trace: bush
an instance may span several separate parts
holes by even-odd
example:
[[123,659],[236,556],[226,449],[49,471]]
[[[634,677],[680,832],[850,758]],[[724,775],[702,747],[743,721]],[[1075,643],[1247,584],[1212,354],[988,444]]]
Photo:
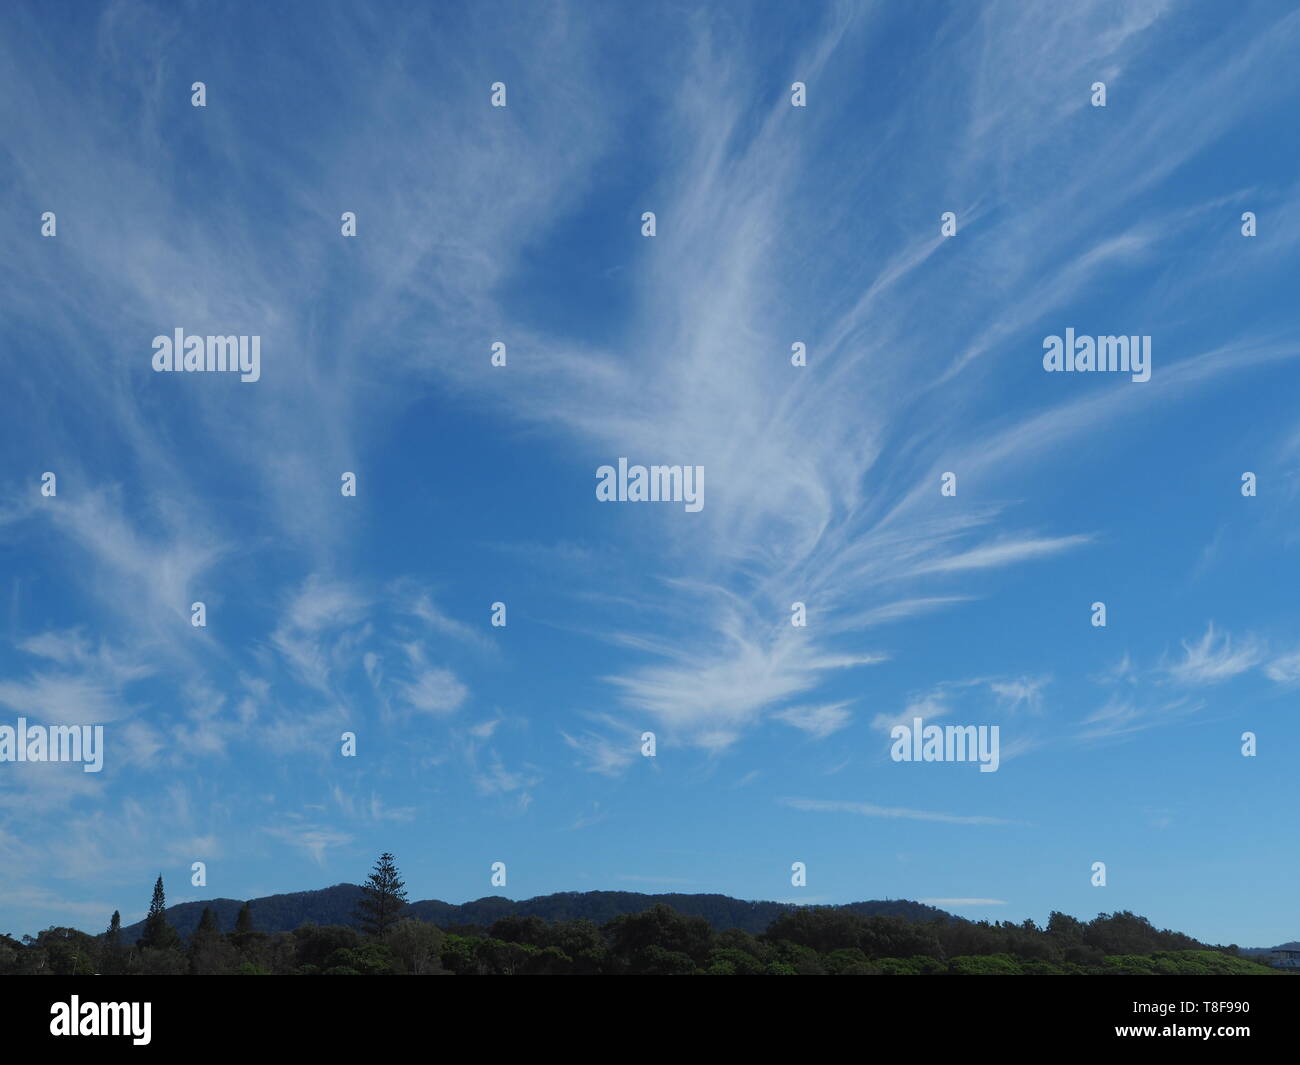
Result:
[[949,962],[949,972],[955,975],[1023,975],[1023,970],[1015,958],[1007,954],[997,954],[984,956],[969,956],[954,958]]
[[715,950],[712,954],[710,960],[710,972],[715,967],[721,965],[730,969],[728,974],[743,975],[762,975],[766,968],[761,961],[745,951],[732,948]]
[[842,948],[832,952],[825,957],[824,965],[829,974],[836,975],[868,975],[880,973],[882,970],[871,962],[863,951],[857,948]]
[[924,975],[947,972],[947,968],[943,963],[933,958],[925,956],[914,956],[909,958],[882,958],[875,963],[881,973],[888,975]]
[[385,942],[394,959],[393,971],[400,974],[415,975],[435,974],[442,971],[441,954],[446,937],[442,930],[426,922],[408,918],[397,921],[387,932]]

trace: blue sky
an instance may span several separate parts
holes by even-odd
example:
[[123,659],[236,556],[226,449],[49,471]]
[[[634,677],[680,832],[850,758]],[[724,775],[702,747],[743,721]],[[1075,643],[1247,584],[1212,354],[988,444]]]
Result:
[[[394,851],[414,899],[595,889],[704,892],[814,902],[916,897],[979,920],[1132,910],[1209,941],[1264,946],[1298,937],[1294,833],[1300,668],[1296,259],[1300,14],[1282,4],[685,4],[118,4],[8,4],[0,18],[0,359],[0,723],[104,724],[105,768],[0,762],[0,930],[138,919],[160,871],[171,902],[295,891],[362,879],[380,850]],[[913,718],[1000,727],[1001,767],[891,761],[889,727]],[[152,340],[175,330],[261,336],[261,379],[151,371]],[[597,502],[595,470],[619,460],[704,466],[705,507]],[[1044,373],[1042,342],[1065,332],[1151,336],[1153,375]],[[190,887],[191,862],[207,862],[207,887]]]

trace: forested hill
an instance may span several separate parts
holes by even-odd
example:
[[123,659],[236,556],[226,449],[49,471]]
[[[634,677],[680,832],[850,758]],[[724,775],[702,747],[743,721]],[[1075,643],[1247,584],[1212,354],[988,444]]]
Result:
[[[435,900],[412,902],[406,914],[445,928],[464,925],[489,926],[504,915],[537,916],[552,922],[587,918],[600,925],[620,915],[641,913],[662,902],[683,915],[703,917],[718,931],[737,928],[755,935],[762,933],[779,914],[798,907],[788,903],[741,900],[718,894],[647,894],[617,891],[561,892],[516,902],[496,895],[457,905]],[[341,884],[325,889],[251,899],[251,912],[256,930],[266,932],[290,931],[307,922],[323,925],[355,925],[354,914],[361,891],[357,885]],[[167,919],[187,939],[197,926],[204,906],[211,907],[221,930],[232,929],[243,900],[219,899],[177,904],[166,909]],[[905,900],[875,900],[833,907],[860,916],[896,916],[915,921],[956,918],[934,907]],[[133,943],[144,931],[142,922],[123,929],[123,942]]]
[[[250,900],[255,929],[267,932],[291,931],[305,923],[324,925],[355,925],[353,914],[362,891],[357,885],[339,884],[325,889],[275,895]],[[213,909],[219,928],[225,931],[233,929],[244,900],[222,898],[214,900],[189,902],[166,907],[167,920],[187,940],[197,926],[205,906]],[[133,943],[143,933],[144,925],[143,921],[123,928],[122,937],[124,943]]]
[[[764,931],[780,914],[798,907],[789,903],[741,900],[718,894],[649,894],[615,891],[563,892],[514,902],[499,896],[487,897],[458,906],[434,900],[412,903],[410,915],[445,928],[456,925],[489,925],[505,915],[538,916],[550,921],[564,921],[586,918],[600,925],[620,915],[641,913],[661,902],[682,915],[704,917],[716,931],[737,928],[755,935]],[[862,916],[896,916],[915,921],[952,917],[943,911],[920,903],[903,900],[876,900],[847,904],[836,908]]]

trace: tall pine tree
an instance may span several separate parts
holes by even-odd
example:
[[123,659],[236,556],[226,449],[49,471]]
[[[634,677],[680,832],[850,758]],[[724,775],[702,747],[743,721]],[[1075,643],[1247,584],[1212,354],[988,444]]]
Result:
[[399,876],[392,853],[384,852],[377,861],[366,883],[362,885],[362,896],[353,916],[368,935],[381,936],[397,921],[400,913],[408,903],[404,883]]
[[104,938],[103,954],[99,972],[108,975],[117,975],[123,972],[125,966],[126,954],[121,942],[121,920],[119,911],[114,911]]
[[160,874],[156,882],[143,933],[136,945],[142,948],[167,949],[180,947],[181,943],[180,936],[167,920],[165,913],[166,908],[163,881]]
[[193,974],[201,974],[216,971],[217,957],[222,941],[216,916],[210,907],[205,905],[198,925],[191,937],[188,952],[189,971]]

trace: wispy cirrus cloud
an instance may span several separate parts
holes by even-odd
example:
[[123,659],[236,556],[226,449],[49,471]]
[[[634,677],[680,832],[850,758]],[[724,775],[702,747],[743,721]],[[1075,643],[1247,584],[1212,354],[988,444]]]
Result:
[[268,835],[306,854],[318,865],[324,865],[328,853],[331,849],[345,846],[351,843],[354,838],[351,834],[325,826],[303,823],[291,823],[266,827],[262,830]]
[[566,745],[579,753],[581,760],[579,764],[586,770],[610,777],[617,776],[625,771],[639,758],[640,734],[618,720],[607,715],[595,715],[592,721],[604,726],[601,730],[587,729],[575,734],[562,730],[561,735]]
[[1216,634],[1211,622],[1204,635],[1193,644],[1183,640],[1184,655],[1182,659],[1169,665],[1167,669],[1168,676],[1177,683],[1189,685],[1217,684],[1253,669],[1264,659],[1264,650],[1256,639],[1249,637],[1239,642],[1235,648],[1230,633]]
[[806,812],[827,813],[849,813],[867,817],[895,820],[910,820],[971,825],[1005,825],[1023,823],[1018,821],[979,815],[969,815],[883,806],[870,803],[802,798],[786,798],[779,800],[783,805]]
[[[1018,314],[992,313],[955,293],[953,299],[986,322],[964,346],[912,314],[925,292],[946,278],[933,230],[888,235],[879,261],[866,269],[847,264],[869,233],[857,219],[811,221],[791,206],[806,175],[798,160],[817,158],[833,124],[825,111],[793,128],[783,99],[743,124],[732,104],[747,73],[704,40],[697,69],[666,116],[679,147],[675,179],[654,197],[663,225],[634,295],[652,328],[629,340],[618,367],[592,373],[601,357],[557,355],[547,366],[573,386],[567,397],[544,391],[545,413],[521,402],[514,414],[568,427],[586,454],[652,453],[666,439],[709,469],[710,501],[698,522],[662,524],[671,545],[684,544],[708,576],[695,600],[676,609],[691,653],[646,647],[652,661],[610,675],[620,701],[632,715],[651,714],[674,738],[712,751],[724,750],[764,719],[763,709],[815,693],[832,675],[807,665],[866,624],[885,624],[971,600],[966,584],[1010,568],[1053,560],[1097,545],[1093,530],[1007,531],[1003,504],[943,508],[937,477],[961,454],[962,484],[977,483],[985,496],[1067,443],[1169,395],[1244,366],[1295,357],[1296,349],[1255,337],[1166,364],[1154,388],[1083,395],[984,420],[965,390],[981,388],[1015,342],[1037,349],[1036,325],[1053,309],[1066,307],[1114,274],[1141,268],[1172,234],[1202,225],[1209,205],[1178,206],[1134,225],[1116,217],[1140,191],[1119,182],[1103,209],[1089,194],[1092,178],[1041,184],[1042,203],[981,232],[979,258],[1010,287],[1023,280]],[[975,20],[999,29],[973,50],[972,128],[997,127],[999,139],[964,136],[950,182],[973,190],[1033,157],[1034,147],[1077,118],[1087,101],[1076,87],[1138,58],[1162,20],[1164,5],[1151,3],[1118,26],[1098,8],[1077,13],[998,10]],[[1085,53],[1029,82],[983,81],[1008,41],[1058,37],[1089,42]],[[836,85],[852,48],[871,32],[870,19],[848,19],[827,29],[819,59],[827,84]],[[824,268],[795,279],[759,247],[789,245],[811,226]],[[786,350],[789,337],[811,335],[820,339],[807,373],[750,353]],[[1185,141],[1159,168],[1164,176],[1215,133],[1207,128],[1187,142],[1166,115],[1157,121],[1166,139]],[[797,645],[779,627],[792,601],[806,602],[818,621]],[[926,137],[927,126],[904,113],[881,136]],[[780,313],[815,290],[820,310],[811,322]],[[1176,75],[1195,96],[1205,97],[1199,67],[1189,62]],[[976,227],[990,219],[988,195],[965,216]],[[917,390],[895,371],[903,363],[930,385]],[[1214,76],[1226,83],[1242,74],[1236,63]],[[960,356],[946,364],[932,353],[955,348]],[[1256,51],[1275,52],[1278,42],[1252,42]],[[941,417],[956,408],[973,418]],[[1035,706],[1028,693],[1013,705]]]
[[852,719],[852,712],[848,709],[850,702],[794,707],[774,713],[775,718],[804,732],[814,739],[823,739],[848,726]]
[[1272,659],[1265,667],[1265,672],[1269,679],[1282,684],[1293,684],[1300,681],[1300,651],[1292,651]]
[[1150,696],[1142,698],[1112,697],[1082,720],[1082,726],[1076,737],[1082,740],[1101,740],[1138,732],[1158,726],[1172,724],[1204,708],[1204,702],[1185,698],[1170,700]]

